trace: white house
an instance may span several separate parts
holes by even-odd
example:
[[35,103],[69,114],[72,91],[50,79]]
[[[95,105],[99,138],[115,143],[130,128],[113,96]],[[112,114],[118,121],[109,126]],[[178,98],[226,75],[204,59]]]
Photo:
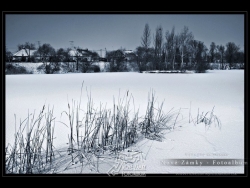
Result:
[[93,60],[92,59],[91,53],[92,54],[89,50],[88,52],[88,49],[77,49],[75,50],[70,50],[69,53],[71,62],[72,61],[76,61],[77,59],[80,60],[84,60],[89,61]]
[[[37,54],[34,53],[38,50],[31,50],[23,48],[23,49],[20,50],[13,54],[12,59],[14,61],[27,62],[29,61],[31,57],[35,57],[35,59],[40,59],[40,56]],[[79,49],[75,50],[70,50],[69,53],[71,62],[72,61],[76,61],[78,58],[78,62],[80,60],[91,61],[92,59],[92,55],[91,57],[92,52],[88,51],[88,49]]]
[[12,60],[17,61],[21,61],[25,62],[29,60],[30,58],[31,57],[35,55],[33,54],[37,51],[35,50],[31,50],[23,48],[22,49],[13,54],[13,56]]

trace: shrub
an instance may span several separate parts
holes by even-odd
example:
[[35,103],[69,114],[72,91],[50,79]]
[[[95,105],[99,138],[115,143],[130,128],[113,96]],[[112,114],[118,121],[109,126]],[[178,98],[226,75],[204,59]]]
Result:
[[93,65],[93,71],[96,72],[100,72],[100,67],[96,65]]
[[37,70],[40,72],[42,69],[43,71],[44,65],[41,65],[37,67]]
[[6,75],[13,74],[32,74],[32,72],[26,70],[26,68],[22,66],[16,65],[10,64],[12,63],[7,63],[5,69],[5,73]]
[[[28,113],[28,117],[23,121],[20,120],[20,123],[19,127],[15,133],[15,138],[13,147],[5,147],[6,156],[5,167],[6,173],[15,174],[26,174],[45,173],[52,169],[52,160],[54,160],[53,140],[54,128],[53,123],[55,118],[53,116],[53,108],[51,111],[48,107],[48,113],[44,113],[45,109],[45,104],[42,110],[35,119],[35,110],[33,114]],[[26,127],[26,132],[23,131]]]
[[89,73],[96,72],[100,72],[100,67],[97,65],[91,65],[91,63],[89,62],[82,62],[84,63],[80,64],[80,68],[78,69],[80,69],[82,73]]
[[52,74],[60,70],[60,63],[56,62],[52,62],[50,63],[46,63],[45,65],[45,63],[37,67],[37,70],[39,71],[43,70],[41,71],[45,71],[43,72],[47,74]]
[[214,124],[215,127],[218,126],[220,130],[222,125],[220,120],[214,113],[214,106],[212,110],[213,111],[209,111],[205,113],[203,111],[200,115],[199,110],[198,108],[197,120],[196,122],[197,124],[202,123],[206,124],[205,125],[205,129],[208,130],[211,126],[211,124]]
[[197,64],[195,72],[198,73],[205,73],[207,69],[208,70],[209,69],[209,65],[208,64],[204,62],[201,62]]

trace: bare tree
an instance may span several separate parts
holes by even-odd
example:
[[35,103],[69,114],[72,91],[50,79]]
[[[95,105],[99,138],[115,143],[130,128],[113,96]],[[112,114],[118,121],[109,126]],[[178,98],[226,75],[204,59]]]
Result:
[[99,59],[99,56],[97,52],[92,52],[88,50],[84,50],[83,50],[82,48],[81,53],[83,53],[83,51],[85,51],[86,54],[84,55],[86,55],[85,58],[83,54],[83,59],[81,61],[81,71],[84,73],[88,72],[90,69],[95,67],[96,68],[99,66],[93,66],[94,62],[94,61],[91,60],[98,59]]
[[146,69],[146,65],[144,61],[145,61],[145,55],[146,57],[145,52],[146,54],[145,49],[146,48],[139,46],[136,48],[135,54],[136,52],[136,62],[140,73]]
[[76,65],[76,71],[78,71],[79,63],[81,56],[81,49],[78,47],[74,47],[75,51]]
[[213,41],[210,45],[210,51],[209,49],[210,57],[210,62],[213,63],[215,61],[216,47],[215,43]]
[[161,60],[163,44],[163,33],[162,35],[163,31],[162,26],[157,26],[156,31],[156,33],[154,39],[154,67],[156,69],[160,69],[162,68],[162,64]]
[[204,73],[208,68],[208,66],[206,62],[206,53],[207,49],[203,42],[194,40],[192,42],[192,46],[193,48],[192,49],[194,53],[195,69],[197,73]]
[[6,46],[5,47],[5,62],[11,62],[12,60],[12,58],[13,54],[8,50]]
[[179,36],[177,35],[174,36],[173,49],[173,54],[172,67],[173,71],[175,68],[175,63],[177,51],[177,49],[179,45]]
[[63,62],[65,57],[64,56],[65,50],[63,48],[59,48],[56,52],[56,55],[57,61],[62,62]]
[[165,37],[166,41],[165,46],[165,61],[164,59],[166,66],[167,69],[168,67],[167,68],[168,63],[172,63],[172,69],[174,69],[175,58],[176,46],[176,40],[177,42],[175,35],[175,27],[173,26],[171,33],[168,31],[166,31]]
[[184,26],[184,27],[180,34],[179,35],[179,41],[178,39],[179,43],[178,42],[179,46],[179,47],[181,59],[181,69],[183,68],[184,58],[185,57],[189,54],[190,50],[191,50],[190,47],[191,44],[190,44],[194,37],[191,31],[190,33],[189,30],[187,26]]
[[42,45],[38,48],[37,53],[41,54],[42,60],[44,63],[45,63],[51,59],[49,58],[55,55],[55,53],[56,53],[54,48],[49,44],[46,43]]
[[150,47],[151,41],[151,33],[148,23],[147,23],[144,28],[143,35],[141,38],[141,42],[142,48],[143,46],[146,50]]
[[236,55],[236,62],[239,63],[240,67],[237,68],[245,69],[244,68],[244,60],[245,62],[244,54],[244,50],[242,50],[238,51],[238,53]]
[[227,48],[225,53],[226,57],[226,59],[229,64],[230,70],[233,66],[233,62],[234,63],[236,62],[236,58],[238,51],[239,53],[240,47],[238,46],[233,42],[228,42],[226,45]]
[[53,74],[55,71],[59,70],[59,63],[57,61],[56,56],[56,52],[54,48],[49,44],[46,44],[46,43],[39,47],[36,53],[41,55],[42,61],[44,65],[44,70],[46,74]]
[[25,44],[18,44],[17,46],[19,51],[20,50],[24,48],[26,49],[35,50],[36,48],[34,43],[25,42]]
[[217,48],[220,55],[220,57],[221,69],[224,69],[224,61],[225,47],[222,45],[217,45]]
[[146,23],[144,28],[143,35],[141,38],[141,46],[142,44],[141,48],[139,48],[137,49],[138,53],[139,56],[141,56],[137,58],[137,64],[139,68],[139,71],[142,72],[146,67],[147,62],[148,64],[148,59],[149,59],[148,55],[151,42],[151,33],[148,23]]

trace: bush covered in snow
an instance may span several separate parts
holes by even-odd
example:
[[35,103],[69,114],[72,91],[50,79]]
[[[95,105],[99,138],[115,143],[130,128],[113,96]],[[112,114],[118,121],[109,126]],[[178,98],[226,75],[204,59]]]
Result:
[[32,74],[32,72],[28,71],[27,70],[24,66],[22,66],[15,64],[10,63],[6,63],[5,72],[6,75],[11,74]]

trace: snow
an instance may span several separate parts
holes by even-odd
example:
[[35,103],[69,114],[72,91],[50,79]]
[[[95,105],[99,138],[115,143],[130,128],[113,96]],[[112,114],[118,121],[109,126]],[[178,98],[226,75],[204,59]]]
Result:
[[[13,54],[15,55],[12,56],[27,56],[25,57],[29,56],[29,49],[22,49],[17,52]],[[30,55],[33,55],[36,51],[37,50],[30,50]]]
[[185,74],[183,73],[187,74],[191,74],[196,72],[191,70],[186,70],[182,72],[183,71],[177,70],[160,70],[162,71],[158,70],[155,70],[151,71],[144,71],[141,73],[180,73]]
[[132,50],[124,50],[124,53],[127,54],[134,53],[134,51]]
[[[97,73],[73,74],[75,73],[49,75],[43,74],[11,75],[6,75],[6,130],[5,134],[6,144],[13,144],[14,139],[15,123],[14,113],[16,114],[17,122],[26,118],[28,113],[32,113],[35,109],[37,115],[42,108],[44,104],[51,109],[54,107],[54,117],[56,117],[54,146],[57,148],[65,148],[69,132],[69,128],[59,122],[68,123],[67,117],[60,114],[67,109],[68,101],[71,105],[73,99],[76,103],[80,101],[81,89],[82,82],[84,81],[81,103],[84,107],[87,101],[87,92],[91,94],[95,107],[99,107],[100,103],[107,106],[106,108],[112,108],[113,104],[113,97],[116,101],[123,97],[127,91],[133,95],[135,108],[139,110],[140,115],[145,114],[148,98],[148,94],[151,89],[155,92],[158,104],[164,101],[163,111],[166,113],[173,108],[177,111],[181,108],[180,124],[179,122],[175,129],[162,131],[164,137],[161,142],[156,140],[142,139],[128,149],[141,152],[143,157],[143,165],[146,165],[145,173],[181,174],[186,173],[231,173],[244,173],[244,166],[167,166],[161,164],[161,160],[167,159],[196,158],[207,158],[244,159],[244,70],[211,70],[207,73],[191,74],[157,74],[123,73]],[[203,123],[197,124],[189,123],[189,110],[193,118],[196,118],[199,109],[199,113],[211,111],[214,106],[214,113],[221,120],[222,128],[212,126],[207,132]],[[117,161],[113,160],[100,164],[100,171],[106,174]],[[61,173],[80,173],[80,168],[76,168],[69,169]],[[95,173],[85,169],[84,173]]]
[[32,73],[33,74],[42,74],[45,73],[41,70],[37,70],[38,67],[44,64],[42,62],[36,63],[32,63],[26,62],[24,63],[14,63],[14,65],[18,67],[18,66],[22,66],[26,68],[27,71]]
[[70,50],[69,53],[70,56],[82,56],[82,54],[77,52],[77,50]]

